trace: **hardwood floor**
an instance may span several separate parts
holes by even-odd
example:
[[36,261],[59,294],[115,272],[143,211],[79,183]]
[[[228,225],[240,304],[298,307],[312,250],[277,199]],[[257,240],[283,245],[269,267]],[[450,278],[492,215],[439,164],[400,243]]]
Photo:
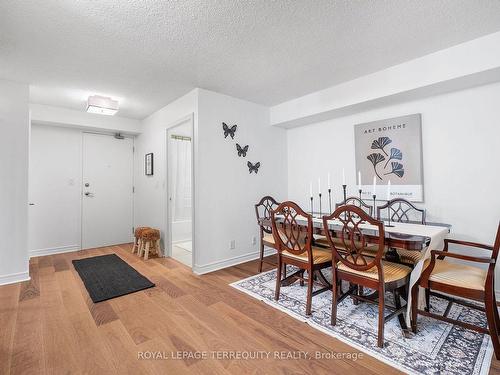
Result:
[[[144,261],[130,253],[130,244],[30,259],[31,281],[0,287],[0,374],[182,374],[186,373],[201,374],[337,374],[355,373],[388,375],[399,371],[365,354],[359,360],[303,359],[246,359],[230,358],[231,353],[222,351],[275,352],[335,352],[358,353],[355,349],[292,318],[230,287],[229,283],[256,273],[257,263],[253,261],[203,276],[196,276],[183,264],[168,258],[157,258]],[[157,285],[153,288],[93,305],[71,261],[76,259],[109,253],[116,253]],[[182,359],[181,352],[208,352],[208,359],[187,356]],[[493,360],[490,373],[500,374],[499,361]],[[220,360],[210,358],[212,351],[220,351],[218,355],[227,357]],[[166,358],[176,353],[176,359]],[[145,359],[152,354],[157,359]]]

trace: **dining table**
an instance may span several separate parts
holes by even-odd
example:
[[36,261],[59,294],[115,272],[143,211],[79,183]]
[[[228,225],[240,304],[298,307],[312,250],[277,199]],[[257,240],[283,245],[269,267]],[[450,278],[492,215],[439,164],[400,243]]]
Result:
[[[392,222],[384,221],[384,233],[385,243],[389,252],[396,253],[395,248],[402,248],[408,250],[421,252],[420,260],[414,266],[410,275],[410,279],[408,293],[406,297],[407,305],[406,320],[409,325],[410,321],[410,316],[411,306],[413,302],[411,299],[411,290],[419,278],[423,270],[425,261],[430,257],[431,250],[442,250],[444,246],[444,240],[451,231],[451,224],[431,222],[424,224],[416,222]],[[371,238],[374,242],[379,240],[378,228],[366,223],[362,223],[358,226],[369,243]],[[313,215],[312,219],[313,229],[313,234],[326,236],[322,218],[318,215]],[[331,220],[328,224],[330,233],[335,237],[341,231],[343,224],[338,220]],[[267,227],[271,227],[271,219],[267,218],[259,219],[260,224]],[[296,219],[297,224],[307,226],[307,218],[298,216]],[[425,306],[425,298],[424,293],[419,293],[419,307]]]

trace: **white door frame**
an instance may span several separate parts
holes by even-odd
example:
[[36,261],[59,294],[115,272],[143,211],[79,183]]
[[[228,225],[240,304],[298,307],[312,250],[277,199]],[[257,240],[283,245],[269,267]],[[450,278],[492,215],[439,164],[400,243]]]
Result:
[[192,248],[192,258],[191,269],[193,269],[195,262],[195,253],[196,249],[195,238],[195,160],[195,143],[194,120],[194,114],[192,113],[168,125],[165,132],[166,151],[165,156],[165,163],[166,199],[165,212],[166,216],[165,225],[165,256],[172,257],[172,214],[171,210],[172,206],[169,199],[171,190],[168,167],[169,149],[169,140],[168,133],[175,127],[189,123],[191,128],[191,175],[191,207],[191,226]]

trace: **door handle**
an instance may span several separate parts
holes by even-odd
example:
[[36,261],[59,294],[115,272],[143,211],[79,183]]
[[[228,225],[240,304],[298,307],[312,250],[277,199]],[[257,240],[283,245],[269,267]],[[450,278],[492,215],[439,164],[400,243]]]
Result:
[[84,195],[88,197],[93,197],[94,196],[93,193],[89,192],[85,192]]

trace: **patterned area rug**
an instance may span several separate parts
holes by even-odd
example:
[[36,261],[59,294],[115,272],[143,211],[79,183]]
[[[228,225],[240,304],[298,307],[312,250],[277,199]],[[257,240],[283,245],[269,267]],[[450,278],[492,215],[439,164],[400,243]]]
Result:
[[[488,374],[492,353],[492,344],[489,336],[422,316],[418,317],[418,333],[407,338],[404,337],[397,318],[392,319],[385,325],[385,348],[377,347],[378,306],[366,303],[361,303],[355,306],[350,298],[346,298],[338,307],[337,326],[330,325],[332,295],[329,291],[313,297],[313,312],[311,317],[305,316],[306,286],[301,287],[298,282],[286,287],[282,287],[279,301],[274,300],[276,269],[230,284],[235,288],[280,310],[306,323],[406,373],[421,374]],[[453,318],[486,327],[486,319],[484,313],[454,304],[448,315]],[[444,300],[431,296],[431,311],[443,313],[447,304]],[[286,272],[290,274],[296,270],[289,265]],[[392,299],[388,293],[386,301],[392,305]],[[329,269],[323,272],[325,276],[332,274]],[[318,284],[315,289],[321,288]]]

